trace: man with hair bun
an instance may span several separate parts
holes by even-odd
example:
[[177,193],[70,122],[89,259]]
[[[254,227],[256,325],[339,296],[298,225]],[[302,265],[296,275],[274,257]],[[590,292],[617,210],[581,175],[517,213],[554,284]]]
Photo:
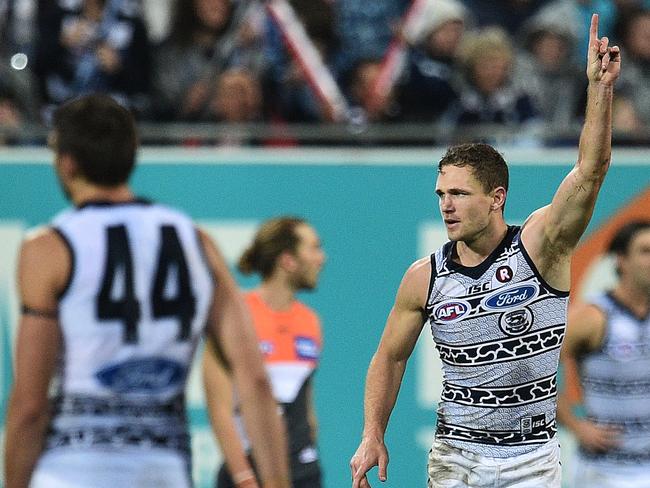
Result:
[[[322,339],[319,319],[311,309],[296,299],[296,292],[316,289],[319,275],[325,260],[319,237],[313,227],[303,219],[285,216],[266,221],[259,229],[251,245],[240,258],[239,269],[244,274],[258,273],[263,281],[259,286],[245,294],[245,301],[250,310],[275,397],[283,413],[288,433],[291,475],[294,488],[320,488],[321,474],[316,445],[317,423],[314,409],[312,380],[322,348]],[[238,393],[233,389],[229,364],[215,347],[210,344],[204,355],[204,379],[211,422],[222,449],[225,461],[217,475],[216,488],[258,488],[258,471],[250,456],[250,442],[240,420]]]
[[650,488],[650,220],[631,221],[617,231],[609,246],[609,252],[615,259],[618,280],[613,289],[590,297],[583,303],[572,306],[569,312],[566,334],[561,359],[566,367],[579,372],[582,388],[582,403],[586,416],[575,415],[565,391],[558,396],[558,419],[576,436],[579,447],[572,484],[572,488]]

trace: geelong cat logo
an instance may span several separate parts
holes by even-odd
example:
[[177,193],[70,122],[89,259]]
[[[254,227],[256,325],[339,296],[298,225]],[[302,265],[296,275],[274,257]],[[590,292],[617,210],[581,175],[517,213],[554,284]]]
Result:
[[506,289],[502,289],[486,297],[482,302],[483,307],[492,310],[498,310],[511,308],[523,305],[528,303],[538,295],[539,289],[537,285],[532,283],[510,287]]
[[531,328],[533,321],[533,316],[531,311],[526,306],[521,309],[516,309],[503,313],[499,321],[499,325],[502,331],[508,335],[513,336],[520,335],[526,332]]
[[452,300],[438,304],[433,311],[433,315],[436,321],[449,322],[458,321],[468,314],[470,310],[470,306],[466,301],[458,300]]

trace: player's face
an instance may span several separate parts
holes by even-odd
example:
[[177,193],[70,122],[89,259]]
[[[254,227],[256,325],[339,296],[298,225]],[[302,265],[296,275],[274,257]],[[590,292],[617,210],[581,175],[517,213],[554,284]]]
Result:
[[317,286],[319,275],[326,259],[326,256],[321,246],[320,238],[314,229],[310,225],[302,224],[295,228],[295,233],[299,238],[299,242],[296,248],[295,257],[297,264],[295,271],[292,274],[294,285],[297,290],[305,289],[309,290],[313,289]]
[[622,275],[628,277],[636,287],[650,294],[650,228],[636,233],[630,243],[627,255],[621,257],[619,263]]
[[462,167],[447,165],[439,172],[436,184],[436,193],[439,198],[439,205],[442,217],[446,227],[449,240],[469,242],[474,241],[490,224],[491,206],[493,202],[492,195],[486,194],[482,186],[473,174],[471,167]]

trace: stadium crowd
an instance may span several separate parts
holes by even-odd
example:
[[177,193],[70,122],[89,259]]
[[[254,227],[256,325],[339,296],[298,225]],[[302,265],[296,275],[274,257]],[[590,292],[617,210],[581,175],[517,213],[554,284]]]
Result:
[[[139,122],[224,123],[259,123],[275,125],[353,121],[360,125],[371,123],[430,123],[460,131],[471,139],[471,127],[481,124],[513,128],[522,134],[543,130],[554,135],[545,140],[546,144],[574,143],[584,114],[585,82],[582,74],[591,12],[602,13],[601,31],[623,49],[627,65],[617,88],[613,129],[627,141],[650,141],[650,4],[649,0],[295,0],[0,0],[0,128],[18,129],[25,124],[46,125],[54,107],[72,97],[91,92],[106,92],[134,112]],[[267,6],[275,4],[291,6],[295,16],[283,21]],[[291,42],[296,27],[305,29],[308,43]],[[335,117],[336,99],[343,102],[343,117]],[[331,86],[322,81],[323,71],[331,75]]]

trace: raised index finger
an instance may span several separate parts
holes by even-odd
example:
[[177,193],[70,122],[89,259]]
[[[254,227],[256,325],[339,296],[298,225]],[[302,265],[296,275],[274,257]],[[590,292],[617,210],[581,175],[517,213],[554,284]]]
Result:
[[590,35],[589,37],[590,47],[593,42],[593,41],[598,39],[598,28],[599,18],[598,14],[592,14],[590,29]]

